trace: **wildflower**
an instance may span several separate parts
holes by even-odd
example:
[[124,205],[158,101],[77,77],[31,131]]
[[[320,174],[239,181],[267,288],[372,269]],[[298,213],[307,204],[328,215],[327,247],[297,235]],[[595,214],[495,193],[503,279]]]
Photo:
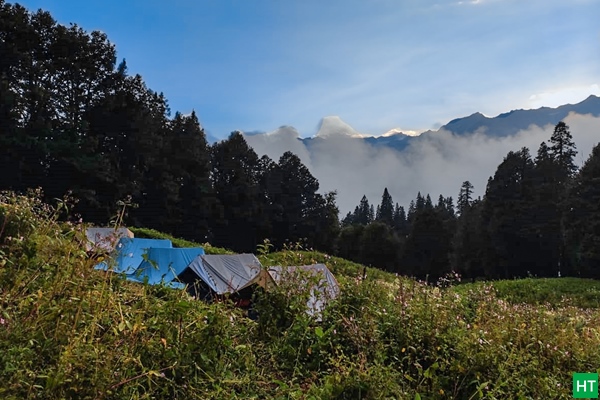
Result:
[[0,317],[0,325],[4,325],[6,323],[5,319]]

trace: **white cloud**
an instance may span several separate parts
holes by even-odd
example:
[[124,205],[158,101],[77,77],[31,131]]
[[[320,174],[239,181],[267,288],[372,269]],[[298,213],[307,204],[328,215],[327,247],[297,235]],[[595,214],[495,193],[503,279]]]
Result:
[[565,104],[571,104],[579,102],[583,99],[592,94],[599,96],[600,94],[600,84],[593,84],[588,86],[583,85],[579,86],[558,88],[540,93],[531,95],[529,99],[529,103],[532,108],[537,108],[545,106],[548,107],[556,107]]
[[[429,193],[435,202],[440,194],[456,199],[461,183],[467,179],[474,184],[476,195],[483,195],[488,177],[493,175],[497,167],[509,151],[515,151],[524,146],[529,147],[533,158],[541,142],[549,139],[554,127],[549,125],[545,127],[534,126],[511,137],[491,138],[479,133],[469,136],[456,137],[447,132],[426,135],[414,140],[409,148],[402,152],[384,148],[375,148],[359,140],[341,135],[329,137],[325,140],[313,143],[310,152],[302,142],[298,140],[299,133],[291,128],[281,128],[271,134],[247,137],[247,141],[259,155],[266,154],[277,160],[285,150],[290,150],[298,155],[319,181],[322,191],[337,190],[340,210],[343,214],[355,208],[363,194],[367,195],[370,203],[380,203],[383,190],[386,186],[395,201],[406,207],[419,191],[424,194]],[[568,124],[579,151],[577,162],[580,166],[588,157],[593,147],[600,139],[600,118],[570,114],[564,121]]]

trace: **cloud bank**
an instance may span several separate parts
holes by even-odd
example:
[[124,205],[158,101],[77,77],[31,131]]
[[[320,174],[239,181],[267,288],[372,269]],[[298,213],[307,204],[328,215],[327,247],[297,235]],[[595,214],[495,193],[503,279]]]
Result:
[[[266,154],[276,161],[286,150],[296,153],[319,181],[321,192],[338,190],[338,205],[343,216],[354,208],[365,194],[371,203],[380,204],[383,189],[387,187],[395,202],[406,207],[419,191],[423,194],[429,193],[435,202],[440,194],[451,196],[456,200],[460,186],[465,179],[471,181],[475,187],[475,196],[484,195],[488,178],[494,174],[497,167],[509,151],[516,151],[526,145],[534,158],[541,142],[549,140],[554,128],[553,124],[543,127],[533,126],[513,136],[500,138],[489,137],[480,132],[463,136],[455,136],[446,131],[433,132],[412,140],[410,146],[402,152],[387,148],[376,147],[340,132],[327,134],[325,140],[314,140],[309,149],[300,139],[298,131],[290,127],[282,127],[268,134],[247,136],[246,140],[259,155]],[[580,167],[588,157],[594,145],[600,141],[600,118],[587,115],[571,114],[564,120],[569,127],[578,150],[576,162]]]

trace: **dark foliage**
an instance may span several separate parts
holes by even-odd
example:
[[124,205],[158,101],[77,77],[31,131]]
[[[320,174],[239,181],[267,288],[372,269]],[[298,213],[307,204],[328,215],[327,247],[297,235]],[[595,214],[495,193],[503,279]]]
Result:
[[240,132],[233,132],[228,139],[210,146],[196,113],[172,115],[165,96],[148,88],[140,75],[129,75],[125,59],[117,64],[115,47],[102,32],[88,33],[76,25],[66,27],[57,23],[47,11],[34,12],[0,1],[0,188],[18,191],[41,187],[47,201],[71,192],[79,201],[74,211],[91,223],[106,224],[125,198],[131,205],[125,218],[126,224],[158,230],[200,243],[208,242],[240,252],[253,252],[266,238],[277,248],[298,243],[383,269],[435,280],[454,269],[471,279],[569,275],[599,278],[600,196],[597,189],[600,176],[598,147],[580,172],[575,165],[576,148],[567,124],[558,122],[547,144],[542,143],[534,160],[526,148],[508,154],[488,182],[484,198],[474,199],[474,187],[468,180],[461,185],[455,207],[452,197],[439,196],[435,204],[429,194],[418,194],[405,211],[384,188],[380,204],[372,204],[364,195],[357,206],[340,221],[335,192],[320,194],[318,181],[296,155],[286,151],[277,162],[254,152]]

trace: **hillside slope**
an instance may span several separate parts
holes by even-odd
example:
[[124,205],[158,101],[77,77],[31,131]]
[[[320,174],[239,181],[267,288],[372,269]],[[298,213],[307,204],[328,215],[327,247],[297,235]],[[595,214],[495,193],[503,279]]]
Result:
[[126,282],[117,276],[92,269],[95,262],[82,249],[83,225],[57,222],[57,211],[34,198],[2,194],[0,202],[0,394],[1,398],[208,399],[288,398],[305,399],[445,398],[462,399],[489,398],[570,398],[571,372],[595,371],[600,363],[600,354],[588,350],[600,347],[600,311],[566,306],[512,304],[498,298],[491,286],[473,287],[459,293],[382,273],[362,279],[362,266],[324,255],[295,249],[262,255],[264,263],[296,264],[302,261],[324,260],[341,277],[342,295],[329,306],[319,323],[304,313],[307,293],[294,281],[270,292],[257,295],[255,306],[260,316],[257,322],[249,319],[227,302],[209,304],[194,300],[181,291]]

